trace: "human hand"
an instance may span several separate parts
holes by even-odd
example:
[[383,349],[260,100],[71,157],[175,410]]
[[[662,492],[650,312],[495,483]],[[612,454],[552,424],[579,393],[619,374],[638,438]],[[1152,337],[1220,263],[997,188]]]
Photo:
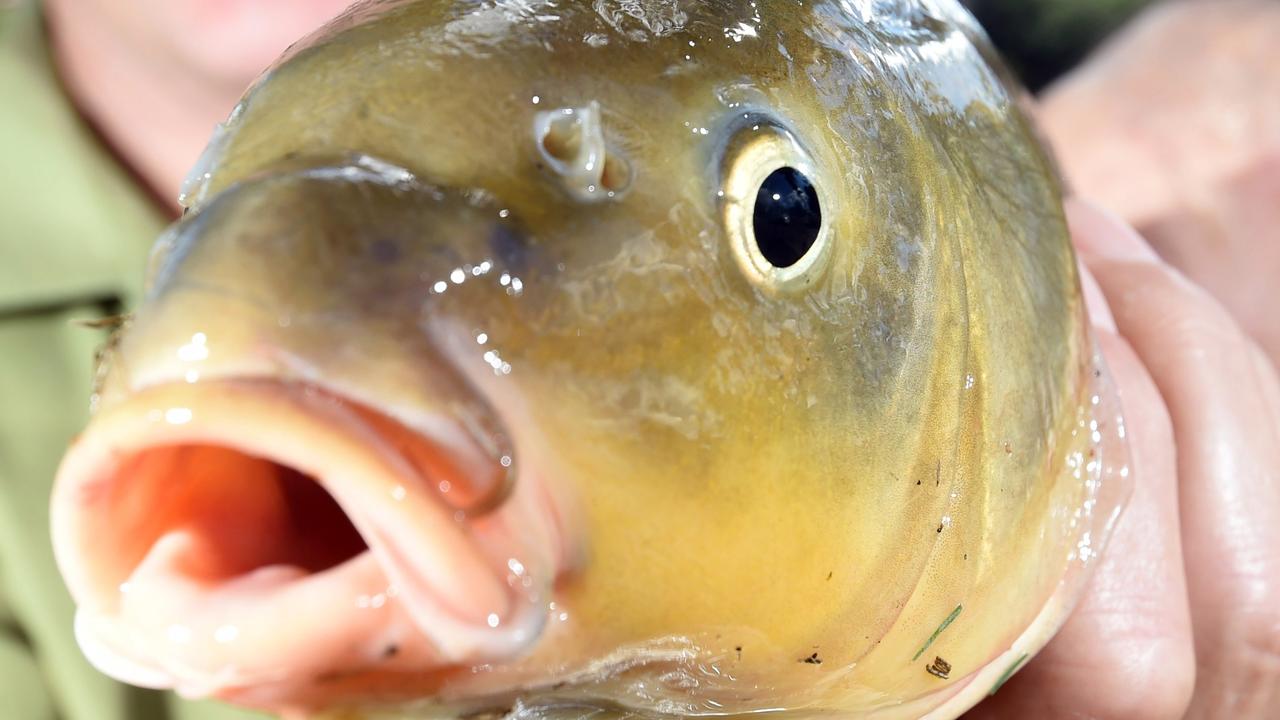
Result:
[[1157,4],[1111,40],[1085,64],[1044,92],[1039,113],[1041,125],[1057,150],[1065,174],[1077,194],[1105,203],[1141,232],[1162,257],[1216,297],[1280,367],[1280,320],[1276,315],[1276,278],[1280,276],[1280,42],[1280,4],[1271,0],[1181,1]]
[[994,696],[970,713],[971,718],[1123,718],[1130,720],[1177,718],[1272,718],[1280,706],[1280,498],[1280,382],[1272,365],[1216,301],[1158,258],[1142,238],[1113,216],[1081,201],[1068,202],[1068,216],[1085,271],[1086,298],[1099,342],[1120,394],[1132,456],[1135,490],[1079,606],[1048,647]]

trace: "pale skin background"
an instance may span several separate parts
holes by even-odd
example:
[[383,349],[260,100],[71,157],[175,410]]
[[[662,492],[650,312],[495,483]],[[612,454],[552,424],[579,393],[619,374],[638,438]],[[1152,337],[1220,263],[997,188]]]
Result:
[[[1081,606],[1051,645],[972,716],[998,718],[1266,718],[1280,708],[1280,390],[1274,363],[1280,362],[1280,79],[1280,4],[1270,0],[1176,0],[1143,13],[1085,65],[1044,92],[1040,120],[1078,197],[1067,205],[1095,325],[1122,394],[1134,457],[1136,491]],[[249,81],[290,43],[344,8],[348,0],[46,0],[57,62],[76,104],[154,195],[170,202],[217,121],[225,117]]]

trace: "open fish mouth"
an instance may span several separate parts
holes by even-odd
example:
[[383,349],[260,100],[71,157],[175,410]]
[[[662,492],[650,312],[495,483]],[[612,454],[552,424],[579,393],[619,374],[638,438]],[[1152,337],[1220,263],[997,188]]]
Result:
[[517,487],[508,486],[507,467],[457,461],[456,439],[429,438],[383,413],[309,385],[260,378],[153,385],[102,411],[73,445],[60,470],[52,502],[53,548],[79,609],[77,635],[91,661],[108,674],[137,685],[175,688],[190,695],[225,695],[244,688],[273,686],[286,695],[320,679],[371,672],[417,672],[510,658],[524,652],[540,634],[555,564],[555,524],[532,472],[523,472]]

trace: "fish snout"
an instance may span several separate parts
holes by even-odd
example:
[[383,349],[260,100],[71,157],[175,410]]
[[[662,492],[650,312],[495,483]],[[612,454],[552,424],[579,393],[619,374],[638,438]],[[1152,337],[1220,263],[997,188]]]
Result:
[[[552,585],[564,566],[563,516],[532,463],[518,463],[519,450],[487,398],[447,356],[442,339],[423,321],[439,262],[388,263],[388,242],[402,256],[437,259],[443,251],[408,247],[413,225],[395,217],[400,198],[420,191],[381,184],[334,188],[325,178],[321,182],[319,195],[290,182],[269,187],[179,226],[158,264],[150,298],[112,352],[95,417],[68,450],[58,473],[52,503],[53,542],[60,568],[78,606],[77,632],[83,651],[100,670],[135,685],[175,688],[188,695],[253,696],[253,703],[277,708],[303,701],[324,684],[367,676],[408,676],[509,659],[527,652],[540,636]],[[390,264],[396,269],[381,281],[369,275]],[[454,222],[455,238],[478,224]]]
[[78,604],[77,633],[86,655],[102,670],[127,682],[205,695],[264,685],[280,686],[286,696],[322,678],[362,673],[421,671],[511,658],[524,652],[540,634],[550,584],[558,571],[554,511],[527,471],[487,507],[460,508],[443,488],[466,481],[434,443],[381,413],[306,386],[255,379],[152,387],[99,414],[70,450],[59,472],[53,502],[54,543],[61,569]]

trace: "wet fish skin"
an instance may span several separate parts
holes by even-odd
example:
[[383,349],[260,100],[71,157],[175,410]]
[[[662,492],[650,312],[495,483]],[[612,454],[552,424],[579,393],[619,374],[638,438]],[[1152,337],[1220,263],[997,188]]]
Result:
[[[213,147],[187,216],[157,247],[149,297],[116,350],[99,402],[109,410],[147,386],[182,381],[190,366],[173,360],[199,331],[211,349],[194,382],[260,376],[318,385],[415,426],[431,416],[512,444],[517,484],[535,472],[562,516],[567,558],[532,541],[539,609],[537,641],[509,657],[482,649],[441,671],[399,666],[290,682],[300,706],[353,708],[415,718],[512,707],[533,717],[558,702],[683,715],[785,710],[914,718],[944,703],[947,718],[969,707],[1019,657],[1038,648],[1062,619],[1119,505],[1098,486],[1106,463],[1124,465],[1113,434],[1115,416],[1090,342],[1056,177],[981,33],[953,2],[399,2],[365,3],[296,49],[257,83]],[[744,272],[727,239],[725,191],[742,138],[773,131],[808,162],[830,236],[829,251],[803,281],[775,287]],[[596,104],[606,156],[625,165],[628,182],[612,196],[583,198],[552,167],[535,131],[544,115]],[[218,691],[239,702],[281,707],[276,690],[236,686]]]

